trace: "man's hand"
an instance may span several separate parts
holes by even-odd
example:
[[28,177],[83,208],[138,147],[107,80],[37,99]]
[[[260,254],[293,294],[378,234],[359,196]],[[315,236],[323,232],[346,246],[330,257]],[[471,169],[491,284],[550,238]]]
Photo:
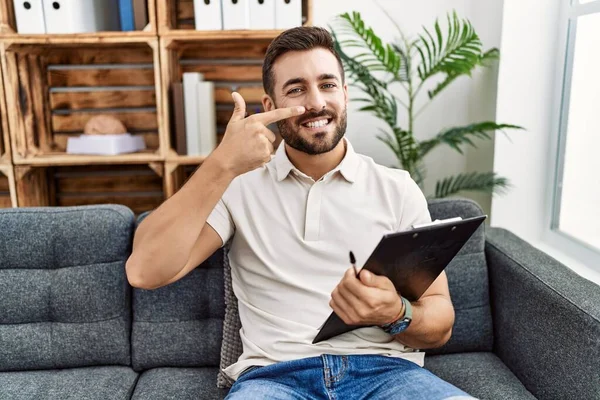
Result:
[[232,96],[235,103],[235,109],[229,122],[224,136],[220,144],[211,155],[212,159],[217,159],[226,170],[237,176],[262,166],[270,161],[273,150],[273,143],[276,138],[275,134],[266,127],[270,124],[285,119],[299,115],[305,112],[305,108],[301,106],[278,109],[245,117],[246,109],[245,101],[239,93],[233,91]]
[[387,277],[376,275],[366,270],[361,270],[357,279],[353,268],[349,268],[343,278],[332,293],[332,298],[329,304],[339,317],[348,325],[380,326],[395,321],[403,315],[404,309],[401,299],[393,284]]

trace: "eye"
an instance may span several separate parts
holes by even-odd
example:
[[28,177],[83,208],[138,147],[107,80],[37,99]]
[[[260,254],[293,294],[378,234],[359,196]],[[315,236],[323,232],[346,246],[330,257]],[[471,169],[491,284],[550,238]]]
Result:
[[331,83],[327,83],[322,86],[325,89],[332,89],[338,87],[335,84]]
[[300,88],[294,88],[292,89],[286,93],[290,94],[296,94],[301,92],[303,90]]

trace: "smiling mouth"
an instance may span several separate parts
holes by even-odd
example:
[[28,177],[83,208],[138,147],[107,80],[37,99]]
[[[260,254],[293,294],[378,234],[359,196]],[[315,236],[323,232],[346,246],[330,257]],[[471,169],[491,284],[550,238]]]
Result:
[[332,119],[333,118],[324,118],[318,120],[304,123],[300,124],[304,127],[312,130],[315,129],[319,129],[329,125],[331,123]]

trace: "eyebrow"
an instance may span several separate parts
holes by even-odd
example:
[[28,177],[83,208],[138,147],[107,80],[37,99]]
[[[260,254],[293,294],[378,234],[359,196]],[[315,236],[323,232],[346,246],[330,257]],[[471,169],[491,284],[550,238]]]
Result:
[[[288,86],[300,83],[305,83],[308,81],[304,78],[298,77],[294,78],[292,78],[286,81],[284,85],[283,84],[283,89],[284,89]],[[339,80],[337,76],[333,74],[325,73],[326,74],[321,74],[318,78],[319,81],[333,79],[339,82]]]

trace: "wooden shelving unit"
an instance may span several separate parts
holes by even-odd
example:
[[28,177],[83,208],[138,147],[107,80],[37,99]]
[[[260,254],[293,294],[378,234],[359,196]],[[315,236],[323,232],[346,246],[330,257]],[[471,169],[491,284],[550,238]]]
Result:
[[[138,212],[154,208],[177,191],[206,157],[178,155],[172,142],[171,125],[172,121],[171,84],[182,80],[183,73],[190,71],[202,72],[207,80],[215,81],[215,91],[218,143],[221,139],[233,108],[231,93],[234,89],[244,96],[250,113],[262,111],[262,61],[267,45],[282,31],[276,30],[194,31],[193,0],[148,0],[149,23],[142,31],[126,32],[103,32],[80,34],[17,34],[12,0],[0,0],[0,40],[1,76],[0,82],[2,115],[0,127],[0,207],[69,205],[114,202],[127,205]],[[69,137],[81,134],[88,119],[97,114],[113,115],[122,121],[131,133],[144,137],[147,151],[113,156],[89,156],[66,154],[66,144]],[[311,0],[303,0],[303,20],[305,25],[311,25]]]

